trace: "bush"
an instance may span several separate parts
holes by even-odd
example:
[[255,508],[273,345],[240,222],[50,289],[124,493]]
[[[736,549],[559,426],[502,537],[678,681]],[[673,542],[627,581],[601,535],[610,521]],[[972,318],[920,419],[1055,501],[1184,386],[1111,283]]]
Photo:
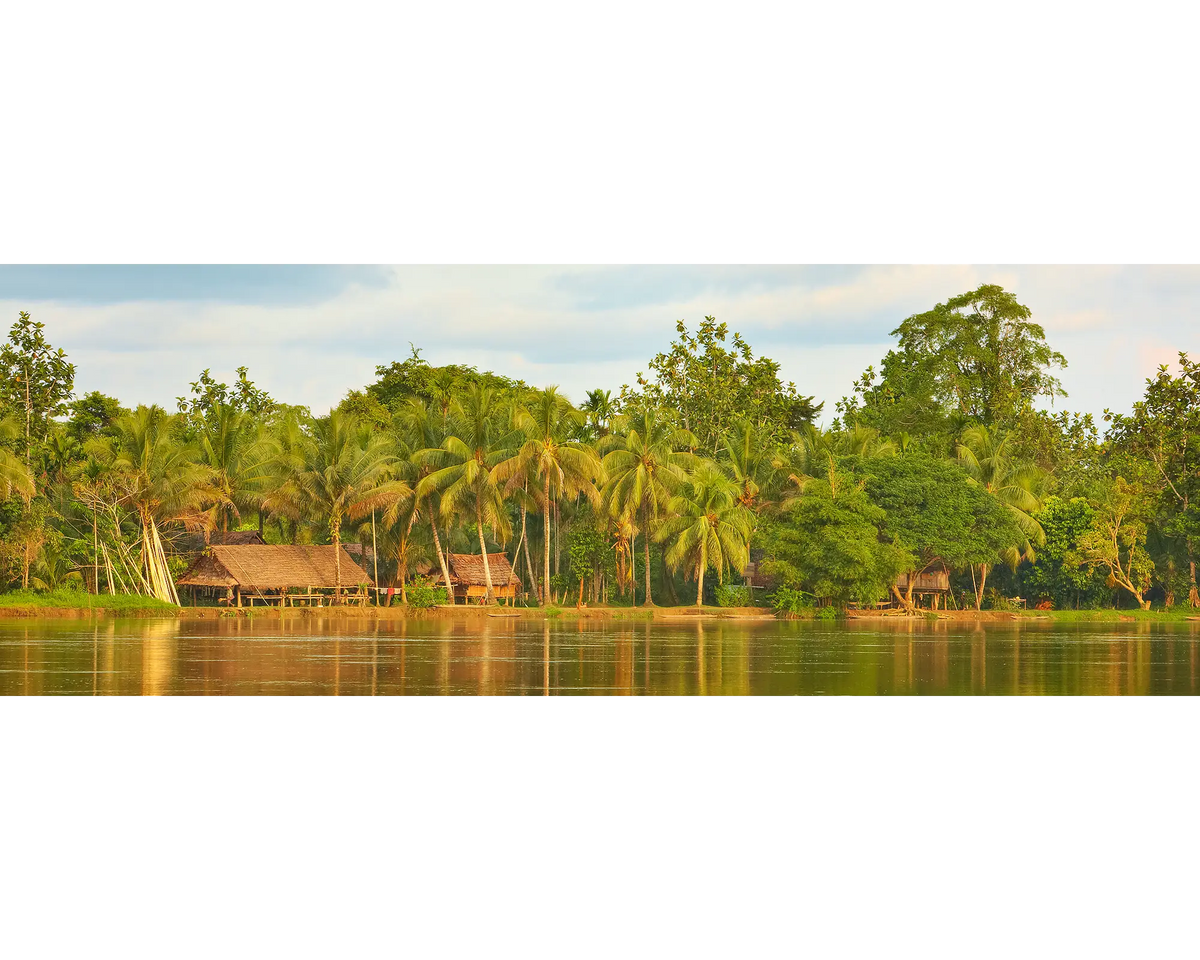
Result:
[[809,611],[812,607],[812,600],[810,595],[798,589],[780,585],[772,595],[770,599],[773,607],[778,613],[793,616]]
[[720,607],[744,607],[753,605],[749,587],[744,584],[724,583],[719,583],[714,590],[716,605]]
[[843,619],[845,615],[843,611],[832,605],[828,605],[817,609],[814,616],[814,620],[828,622]]
[[437,585],[436,581],[431,578],[418,578],[406,589],[409,606],[422,609],[429,608],[447,603],[448,599],[445,587]]

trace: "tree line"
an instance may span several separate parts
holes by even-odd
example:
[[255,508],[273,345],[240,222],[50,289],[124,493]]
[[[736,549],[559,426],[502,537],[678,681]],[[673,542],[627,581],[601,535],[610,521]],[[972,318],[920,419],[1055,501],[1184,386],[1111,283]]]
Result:
[[[324,415],[278,401],[254,384],[244,366],[230,385],[203,371],[172,411],[153,405],[127,406],[98,392],[74,395],[75,368],[26,312],[20,314],[0,355],[0,583],[6,589],[104,589],[98,555],[120,549],[143,564],[159,528],[168,546],[177,532],[255,529],[274,543],[362,543],[374,549],[380,582],[408,603],[411,592],[450,587],[449,553],[482,553],[489,596],[495,585],[489,554],[506,552],[532,603],[761,603],[745,580],[752,555],[770,600],[781,609],[890,602],[914,612],[911,574],[945,567],[957,603],[1003,607],[1014,595],[1055,607],[1199,604],[1195,574],[1200,416],[1200,366],[1181,353],[1178,374],[1163,366],[1128,415],[1106,411],[1103,436],[1091,417],[1045,408],[1066,398],[1055,372],[1067,365],[1015,294],[986,284],[902,321],[892,333],[896,345],[837,402],[828,426],[817,426],[824,407],[779,378],[779,365],[710,316],[693,331],[679,321],[674,342],[617,392],[593,389],[578,406],[562,393],[463,365],[432,366],[419,355],[376,368],[376,379]],[[175,574],[185,560],[167,556]]]

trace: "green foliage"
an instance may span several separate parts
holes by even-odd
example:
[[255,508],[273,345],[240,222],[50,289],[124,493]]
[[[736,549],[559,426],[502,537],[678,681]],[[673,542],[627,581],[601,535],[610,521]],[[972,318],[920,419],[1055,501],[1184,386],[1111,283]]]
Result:
[[1036,516],[1045,533],[1045,539],[1034,561],[1022,569],[1023,595],[1032,601],[1049,600],[1055,608],[1090,606],[1102,600],[1105,592],[1104,577],[1087,565],[1081,551],[1082,538],[1093,528],[1094,511],[1085,498],[1077,497],[1067,500],[1051,495]]
[[267,413],[275,409],[277,405],[267,392],[257,387],[248,377],[248,367],[237,367],[238,379],[232,387],[216,381],[207,369],[202,371],[198,380],[190,384],[191,399],[184,397],[176,397],[179,412],[190,419],[195,420],[206,418],[218,408],[223,407],[255,414]]
[[724,432],[739,418],[766,426],[781,442],[789,431],[811,424],[822,408],[809,397],[801,396],[793,383],[784,384],[778,379],[779,363],[766,357],[755,358],[749,344],[736,332],[727,348],[728,326],[707,315],[693,337],[682,320],[677,323],[678,338],[666,353],[659,353],[649,363],[651,379],[638,374],[636,391],[622,386],[620,401],[624,409],[664,408],[677,411],[684,427],[695,435],[700,449],[716,456],[722,445]]
[[447,591],[443,585],[438,585],[434,579],[429,577],[419,577],[407,586],[406,591],[409,607],[425,609],[448,603]]
[[870,501],[861,484],[850,473],[833,470],[828,479],[808,481],[801,497],[791,509],[789,521],[777,531],[773,555],[765,564],[766,569],[790,587],[804,589],[843,608],[850,602],[870,603],[882,599],[901,572],[914,566],[914,558],[909,550],[882,537],[881,528],[887,518],[885,512]]
[[1118,475],[1106,488],[1101,500],[1092,504],[1094,515],[1092,527],[1080,540],[1080,553],[1087,565],[1107,572],[1107,585],[1120,587],[1132,594],[1143,609],[1150,607],[1144,595],[1150,588],[1154,565],[1146,549],[1146,501],[1144,487],[1137,481],[1130,482]]
[[67,361],[63,350],[54,348],[44,337],[44,323],[32,321],[29,312],[21,311],[17,322],[13,324],[6,342],[0,350],[0,407],[6,406],[17,412],[23,428],[19,450],[29,456],[33,445],[46,437],[51,419],[65,414],[73,391],[75,366]]
[[780,585],[773,593],[770,598],[772,606],[778,613],[794,616],[813,610],[812,596],[799,589],[785,585]]
[[405,402],[413,398],[422,400],[434,407],[444,419],[448,417],[453,400],[463,395],[471,386],[486,387],[500,395],[511,398],[521,398],[530,390],[524,382],[488,372],[480,373],[475,367],[453,364],[435,368],[420,357],[420,349],[413,347],[411,356],[404,361],[375,367],[377,380],[366,388],[366,394],[393,412],[398,411]]
[[720,607],[747,607],[752,605],[752,598],[750,588],[743,583],[720,583],[715,587],[714,594],[716,605]]
[[844,618],[844,610],[832,605],[828,605],[816,609],[814,613],[814,620],[822,622],[832,622]]
[[872,503],[884,511],[880,522],[884,535],[912,551],[917,570],[938,558],[954,569],[997,560],[1003,550],[1019,540],[1021,533],[1004,507],[959,466],[918,452],[898,457],[847,462],[865,475],[865,490]]
[[926,312],[908,317],[892,334],[899,337],[898,348],[914,378],[931,384],[933,398],[948,412],[983,424],[1011,423],[1033,398],[1066,396],[1059,381],[1048,371],[1066,366],[1065,358],[1046,344],[1044,328],[1032,321],[1030,310],[998,285],[985,284],[973,291],[954,297]]
[[92,391],[70,403],[67,425],[67,434],[81,444],[88,440],[100,437],[113,435],[115,422],[125,411],[118,400],[96,391]]

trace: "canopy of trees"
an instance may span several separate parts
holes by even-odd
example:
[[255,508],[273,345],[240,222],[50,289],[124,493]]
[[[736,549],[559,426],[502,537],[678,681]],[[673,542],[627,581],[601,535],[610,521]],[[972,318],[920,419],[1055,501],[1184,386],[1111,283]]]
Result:
[[887,603],[915,610],[911,573],[949,570],[949,602],[983,608],[1016,596],[1054,606],[1200,603],[1195,577],[1200,518],[1200,366],[1181,353],[1177,371],[1163,367],[1128,414],[1108,412],[1103,435],[1089,416],[1046,408],[1065,396],[1055,373],[1067,363],[1014,293],[986,284],[898,322],[895,347],[856,382],[827,427],[817,425],[823,406],[779,378],[780,366],[712,316],[692,331],[680,320],[675,341],[617,394],[597,387],[575,402],[563,393],[464,365],[432,366],[415,347],[407,359],[377,366],[375,382],[350,390],[338,408],[322,416],[269,396],[241,366],[231,386],[203,370],[170,411],[93,393],[74,396],[75,367],[27,312],[18,315],[0,355],[0,589],[68,586],[101,591],[99,555],[150,549],[160,529],[168,547],[179,533],[257,528],[270,543],[374,543],[380,581],[405,596],[414,576],[449,583],[448,553],[507,553],[531,603],[711,603],[718,585],[743,582],[750,561],[770,576],[753,598],[834,606]]

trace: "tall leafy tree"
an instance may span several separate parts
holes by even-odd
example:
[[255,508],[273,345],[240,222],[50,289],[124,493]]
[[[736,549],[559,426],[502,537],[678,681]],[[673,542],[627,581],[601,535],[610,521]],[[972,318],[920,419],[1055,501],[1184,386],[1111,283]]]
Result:
[[730,340],[727,326],[708,315],[693,336],[682,320],[677,323],[678,338],[667,352],[660,353],[649,362],[650,378],[638,373],[636,389],[622,388],[621,403],[626,408],[663,407],[677,411],[684,428],[695,434],[697,446],[713,457],[719,452],[725,430],[739,417],[767,426],[781,438],[789,431],[814,421],[822,406],[799,394],[793,383],[782,384],[778,376],[780,365],[769,357],[755,357],[749,344],[736,331]]
[[1157,499],[1163,534],[1183,542],[1189,580],[1188,597],[1190,606],[1200,605],[1200,594],[1197,590],[1195,543],[1200,534],[1200,362],[1193,361],[1183,351],[1179,355],[1179,375],[1172,375],[1167,365],[1160,366],[1155,377],[1147,379],[1144,398],[1135,403],[1129,416],[1105,410],[1105,419],[1110,422],[1109,439],[1119,453],[1145,463],[1151,468],[1153,483],[1144,493]]
[[32,321],[29,313],[21,310],[18,321],[11,328],[6,342],[0,350],[0,403],[6,403],[20,411],[24,422],[23,452],[27,466],[31,463],[33,442],[46,438],[51,418],[63,415],[73,394],[75,366],[67,361],[64,351],[53,347],[45,338],[43,323]]
[[915,379],[931,384],[933,396],[946,408],[967,419],[988,425],[1010,422],[1033,398],[1065,396],[1061,383],[1050,371],[1067,366],[1064,356],[1047,345],[1044,328],[1033,321],[1030,309],[998,285],[987,284],[952,298],[928,311],[908,317],[891,334],[899,337],[898,349]]

